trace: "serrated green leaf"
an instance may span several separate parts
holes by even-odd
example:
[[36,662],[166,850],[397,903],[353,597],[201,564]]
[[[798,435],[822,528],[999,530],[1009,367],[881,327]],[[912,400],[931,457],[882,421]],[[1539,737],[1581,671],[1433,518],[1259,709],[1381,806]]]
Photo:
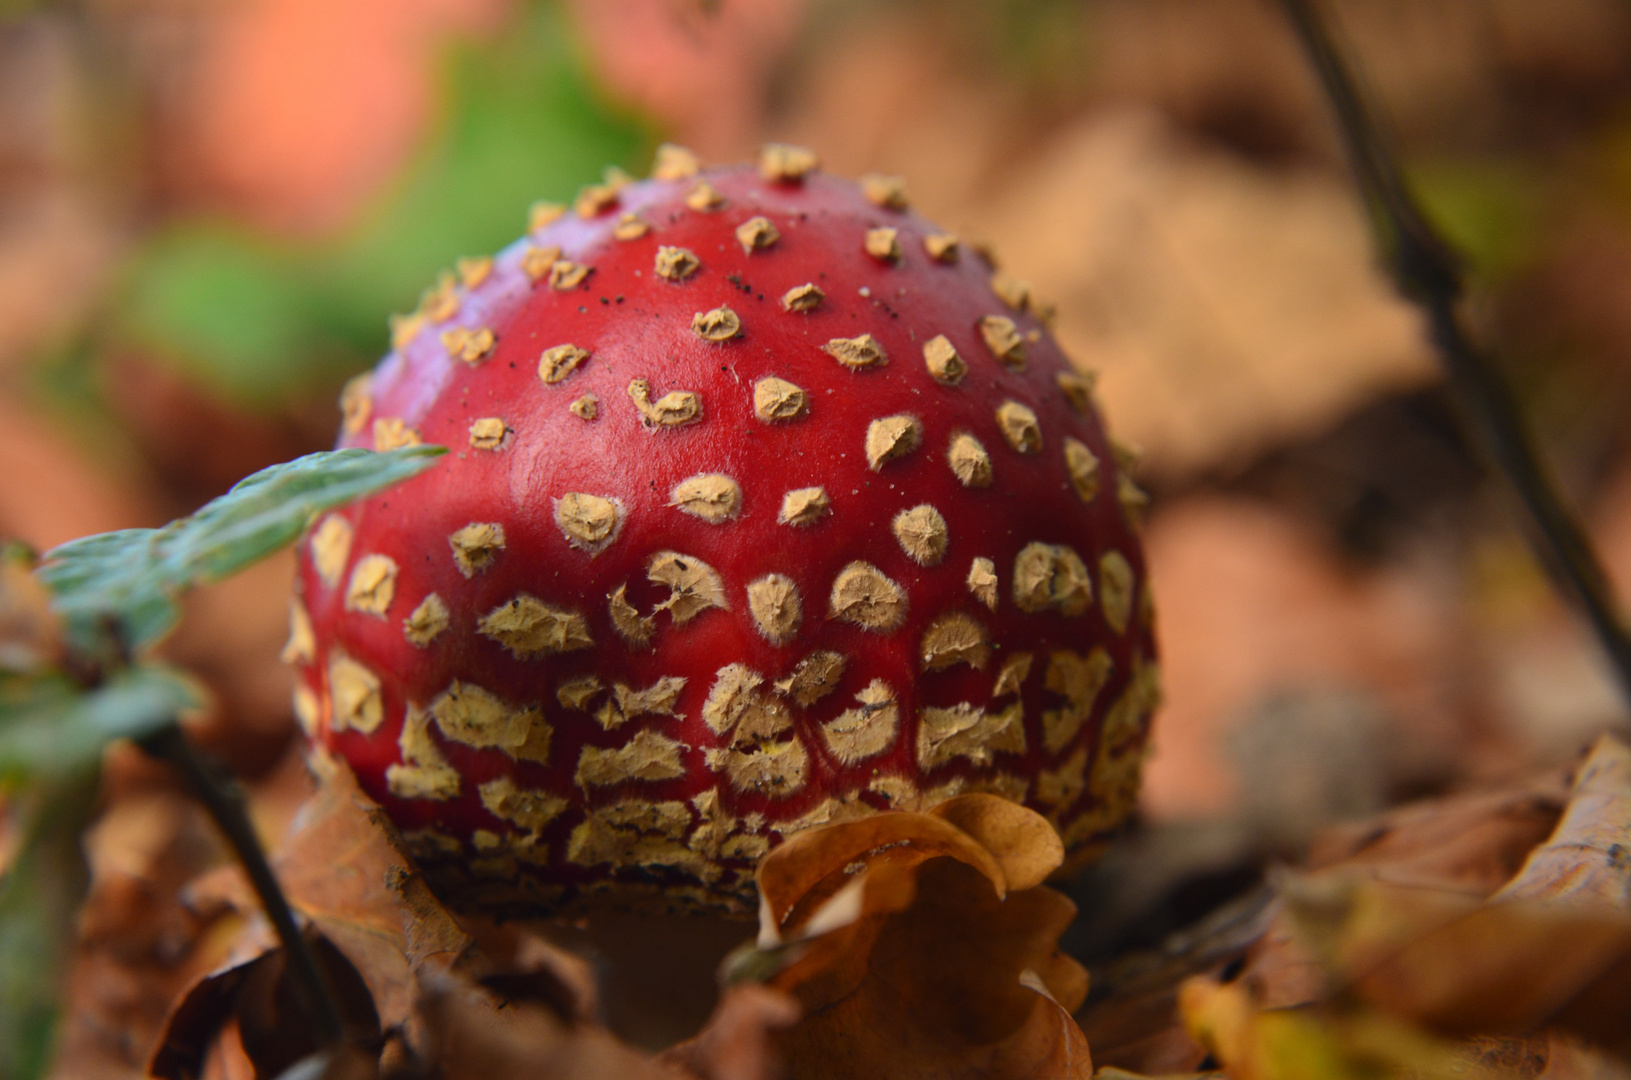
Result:
[[295,541],[318,514],[389,487],[429,468],[446,448],[419,445],[378,454],[359,449],[320,452],[268,468],[249,477],[193,515],[158,529],[131,529],[74,540],[47,553],[37,575],[54,592],[54,606],[66,621],[68,637],[75,647],[94,656],[107,653],[110,633],[126,650],[150,644],[170,629],[178,618],[177,597],[189,587],[223,579]]
[[201,694],[193,683],[175,670],[158,665],[140,664],[120,670],[90,691],[62,676],[33,679],[10,679],[0,682],[0,788],[25,781],[59,782],[96,767],[107,744],[119,738],[140,738],[201,704]]
[[47,1073],[54,1047],[64,980],[71,956],[78,913],[89,880],[80,840],[96,800],[96,770],[78,772],[66,782],[20,793],[11,802],[13,821],[25,839],[0,880],[0,1080],[33,1080]]

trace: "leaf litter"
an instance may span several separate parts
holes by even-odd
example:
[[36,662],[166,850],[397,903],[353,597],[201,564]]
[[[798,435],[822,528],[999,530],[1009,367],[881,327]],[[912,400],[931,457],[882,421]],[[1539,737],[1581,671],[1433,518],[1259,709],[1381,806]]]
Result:
[[1214,1062],[1231,1077],[1260,1080],[1283,1077],[1616,1077],[1630,1075],[1631,1029],[1624,1017],[1631,990],[1631,748],[1605,734],[1567,777],[1543,776],[1499,791],[1442,798],[1397,808],[1370,820],[1329,830],[1317,838],[1302,870],[1280,870],[1256,939],[1243,944],[1224,926],[1203,928],[1202,939],[1226,947],[1174,955],[1156,988],[1130,983],[1082,1014],[1099,1060],[1140,1072],[1188,1073]]
[[[598,1022],[595,981],[583,959],[546,941],[545,927],[466,925],[441,906],[397,844],[394,832],[342,764],[316,759],[324,778],[276,858],[276,869],[342,1004],[354,1050],[369,1060],[360,1075],[475,1077],[694,1077],[703,1080],[769,1080],[773,1077],[1090,1077],[1087,1042],[1070,1013],[1086,995],[1086,972],[1057,950],[1057,937],[1075,914],[1072,902],[1042,884],[1063,857],[1059,839],[1040,817],[994,796],[965,795],[928,814],[887,814],[810,831],[778,849],[763,865],[765,908],[758,941],[731,957],[724,972],[732,981],[702,1032],[654,1058],[623,1043]],[[187,889],[190,904],[233,911],[230,956],[180,994],[150,1063],[152,1076],[171,1078],[207,1075],[222,1043],[257,1076],[278,1076],[291,1067],[357,1067],[322,1056],[282,974],[281,956],[238,869],[229,866],[202,877]]]
[[1257,1080],[1375,1076],[1538,1078],[1626,1076],[1623,1003],[1631,998],[1631,928],[1626,851],[1631,848],[1631,749],[1605,736],[1569,775],[1547,774],[1502,790],[1430,799],[1321,833],[1300,869],[1275,873],[1272,892],[1250,894],[1159,949],[1095,973],[1098,993],[1087,1007],[1088,975],[1056,946],[1075,906],[1044,883],[1059,863],[1058,839],[1036,815],[990,795],[961,796],[926,814],[890,813],[813,830],[785,842],[762,864],[760,934],[724,964],[725,992],[699,1034],[655,1056],[624,1043],[602,1023],[597,972],[544,923],[489,925],[451,915],[431,894],[380,813],[341,764],[315,758],[321,778],[276,857],[276,868],[342,1001],[353,1043],[342,1052],[318,1047],[282,973],[282,958],[238,869],[227,866],[194,878],[184,890],[193,950],[218,958],[179,995],[151,1060],[152,1076],[276,1076],[296,1067],[324,1076],[689,1077],[707,1080],[850,1077],[1048,1077],[1227,1076]]

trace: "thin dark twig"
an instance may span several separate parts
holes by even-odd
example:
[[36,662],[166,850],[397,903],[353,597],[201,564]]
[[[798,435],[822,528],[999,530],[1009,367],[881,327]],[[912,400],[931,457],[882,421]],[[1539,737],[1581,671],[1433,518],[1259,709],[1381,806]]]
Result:
[[248,815],[243,791],[236,780],[192,746],[176,723],[168,724],[139,742],[143,750],[177,768],[228,841],[245,870],[282,945],[288,972],[323,1046],[337,1046],[343,1041],[344,1033],[340,1009],[268,863]]
[[1281,0],[1319,77],[1336,116],[1354,173],[1396,285],[1428,316],[1431,338],[1473,439],[1510,482],[1531,520],[1530,538],[1543,562],[1554,570],[1585,614],[1617,674],[1623,694],[1631,701],[1631,641],[1604,571],[1582,527],[1561,499],[1527,432],[1514,399],[1489,358],[1473,341],[1459,310],[1464,286],[1458,257],[1427,220],[1403,178],[1342,57],[1309,0]]

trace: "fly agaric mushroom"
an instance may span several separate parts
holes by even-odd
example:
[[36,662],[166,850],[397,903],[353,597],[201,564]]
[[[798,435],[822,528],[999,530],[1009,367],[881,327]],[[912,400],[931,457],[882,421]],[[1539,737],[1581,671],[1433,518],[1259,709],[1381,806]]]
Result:
[[750,912],[756,861],[785,836],[811,826],[893,808],[924,809],[962,791],[992,791],[1043,812],[1078,856],[1090,854],[1132,809],[1157,680],[1137,518],[1142,497],[1099,422],[1088,378],[1070,367],[1032,307],[1028,288],[910,212],[899,180],[870,177],[862,187],[821,174],[808,151],[770,146],[758,166],[700,170],[692,155],[668,146],[647,182],[618,176],[566,207],[535,206],[528,235],[492,259],[465,260],[394,326],[393,353],[344,392],[341,445],[385,448],[423,440],[455,449],[440,468],[318,522],[303,545],[288,657],[301,666],[296,708],[313,740],[351,763],[362,786],[384,806],[444,896],[485,910],[558,911],[594,906]]

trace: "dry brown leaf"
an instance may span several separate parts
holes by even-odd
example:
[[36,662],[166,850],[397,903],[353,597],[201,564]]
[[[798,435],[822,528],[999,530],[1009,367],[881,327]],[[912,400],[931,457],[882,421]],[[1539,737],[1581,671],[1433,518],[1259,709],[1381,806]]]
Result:
[[1503,899],[1533,899],[1605,904],[1622,910],[1631,909],[1631,749],[1613,736],[1601,735],[1576,774],[1567,807],[1550,838],[1532,852],[1519,874],[1497,895]]
[[274,864],[291,904],[303,913],[356,965],[371,989],[383,1023],[391,1025],[407,1021],[412,1009],[412,976],[422,969],[446,970],[470,944],[470,938],[431,894],[417,870],[392,842],[395,833],[381,809],[359,790],[349,769],[336,763],[315,798],[297,817],[294,830]]
[[1003,871],[1007,890],[1022,890],[1041,885],[1064,861],[1063,843],[1053,828],[1039,816],[1014,814],[1012,802],[994,797],[977,795],[943,802],[928,812],[942,818],[972,838],[993,856]]
[[1459,1036],[1525,1034],[1553,1026],[1621,1054],[1631,1049],[1631,1031],[1625,1023],[1625,1003],[1631,1000],[1631,912],[1627,911],[1624,841],[1631,824],[1631,751],[1612,737],[1602,736],[1576,774],[1572,797],[1550,839],[1536,849],[1513,881],[1486,901],[1479,893],[1411,881],[1400,884],[1335,870],[1285,882],[1284,890],[1293,932],[1335,988],[1350,988],[1374,1007],[1436,1031]]
[[1514,878],[1528,857],[1556,829],[1567,793],[1561,775],[1503,791],[1452,796],[1411,803],[1363,821],[1329,828],[1317,836],[1305,860],[1309,871],[1339,868],[1361,870],[1376,880],[1400,886],[1461,892],[1482,898],[1493,895]]
[[777,1037],[790,1077],[803,1078],[1082,1077],[1092,1075],[1086,1040],[1069,1014],[1087,993],[1085,971],[1057,951],[1057,938],[1074,916],[1074,905],[1062,895],[1033,884],[1056,869],[1062,852],[1052,831],[1036,814],[993,796],[966,794],[934,814],[887,813],[798,834],[768,856],[760,869],[762,903],[758,961],[780,962],[767,983],[797,1000],[805,1015]]
[[212,901],[185,903],[178,894],[185,883],[220,856],[211,825],[200,810],[176,792],[146,786],[128,790],[114,778],[104,785],[108,808],[84,838],[93,881],[79,920],[80,936],[66,990],[62,1027],[52,1076],[139,1077],[173,1001],[195,980],[227,960],[229,944],[244,923],[232,906]]
[[908,869],[935,857],[950,856],[970,864],[987,876],[1000,894],[1006,891],[1006,876],[991,852],[941,816],[902,814],[877,814],[835,827],[808,830],[787,840],[779,850],[780,858],[767,858],[758,871],[758,882],[763,904],[777,933],[784,937],[803,928],[813,914],[843,889],[851,886],[860,870],[890,867]]
[[[1548,835],[1561,814],[1563,788],[1549,777],[1539,783],[1505,792],[1447,797],[1410,804],[1365,821],[1334,828],[1317,837],[1307,860],[1315,873],[1361,877],[1407,890],[1483,900],[1510,881],[1532,849]],[[1253,945],[1241,977],[1264,1007],[1275,1008],[1305,1004],[1322,998],[1327,990],[1324,970],[1297,934],[1292,917],[1280,909],[1263,938]]]
[[[1310,949],[1281,900],[1266,907],[1247,905],[1235,913],[1223,912],[1147,957],[1125,959],[1105,975],[1109,996],[1096,1001],[1080,1017],[1099,1061],[1145,1072],[1174,1072],[1196,1067],[1207,1052],[1179,1025],[1176,1008],[1177,987],[1188,975],[1218,976],[1242,957],[1245,962],[1232,980],[1249,993],[1256,1008],[1273,1009],[1303,1006],[1323,1000],[1329,992],[1328,968]],[[1562,812],[1567,789],[1561,775],[1549,775],[1506,791],[1453,796],[1406,805],[1371,818],[1325,830],[1315,837],[1306,861],[1313,881],[1354,876],[1412,892],[1481,902],[1512,880],[1534,849],[1551,833]]]
[[[201,1074],[223,1031],[231,1027],[258,1076],[278,1076],[301,1060],[322,1050],[302,1003],[286,976],[283,953],[273,948],[252,959],[217,970],[192,985],[175,1004],[146,1071],[160,1080],[188,1080]],[[306,940],[339,1008],[348,1043],[359,1046],[377,1043],[381,1034],[380,1018],[356,967],[325,937],[309,932]]]
[[1285,891],[1300,936],[1330,975],[1333,988],[1351,987],[1362,999],[1391,1014],[1452,1035],[1527,1033],[1556,1025],[1613,1048],[1625,1042],[1623,1003],[1631,998],[1631,920],[1613,909],[1531,901],[1484,902],[1466,895],[1409,889],[1338,878],[1288,883]]
[[[291,905],[309,921],[309,934],[351,1027],[361,1037],[384,1030],[402,1030],[415,1042],[414,1002],[420,973],[445,971],[465,954],[471,940],[429,892],[418,872],[393,844],[394,832],[377,806],[360,792],[349,769],[330,762],[324,784],[297,816],[293,831],[273,865]],[[234,906],[248,918],[248,928],[235,943],[236,960],[191,986],[173,1011],[151,1065],[154,1075],[181,1077],[195,1071],[226,1022],[235,1021],[246,1052],[260,1065],[270,1062],[282,1068],[317,1050],[283,973],[283,959],[239,870],[230,867],[192,885],[194,900],[208,897]]]

